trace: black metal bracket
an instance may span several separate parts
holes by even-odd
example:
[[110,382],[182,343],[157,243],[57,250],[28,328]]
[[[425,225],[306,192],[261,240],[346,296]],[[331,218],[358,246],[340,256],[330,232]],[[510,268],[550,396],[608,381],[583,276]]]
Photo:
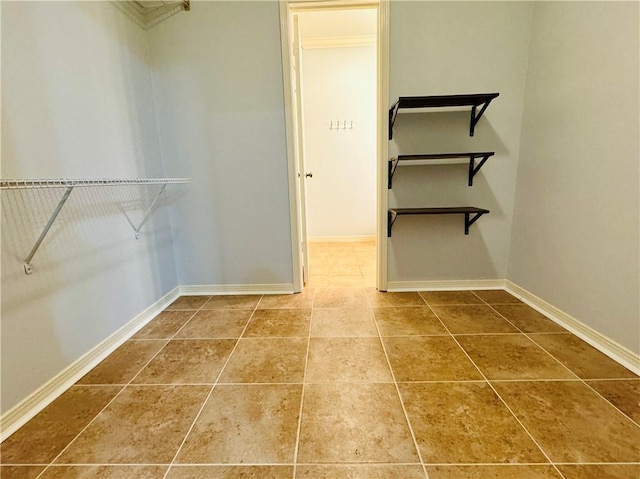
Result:
[[473,218],[470,219],[470,213],[465,213],[465,235],[468,235],[470,226],[474,223],[484,214],[486,214],[484,212],[480,212],[475,214]]
[[482,103],[482,107],[476,115],[476,105],[472,106],[470,118],[470,136],[473,137],[474,135],[475,127],[478,122],[491,102],[493,98],[489,98],[483,105]]
[[392,189],[392,179],[398,166],[399,161],[398,158],[393,158],[389,160],[388,167],[388,189]]
[[[472,186],[474,177],[485,163],[491,155],[493,157],[493,153],[487,154],[476,156],[470,156],[469,169],[468,186]],[[482,158],[476,166],[475,161],[478,158]]]
[[388,138],[390,141],[393,137],[393,127],[395,123],[397,117],[398,111],[400,104],[400,100],[398,100],[389,110],[389,127]]
[[395,222],[397,218],[397,214],[394,210],[389,210],[387,220],[388,220],[387,227],[387,236],[390,237],[392,236],[391,231],[392,231],[392,227]]

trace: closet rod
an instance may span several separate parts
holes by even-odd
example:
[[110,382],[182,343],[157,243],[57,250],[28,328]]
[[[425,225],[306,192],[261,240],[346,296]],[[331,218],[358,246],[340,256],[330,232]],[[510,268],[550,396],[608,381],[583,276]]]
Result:
[[134,225],[127,216],[127,219],[135,231],[135,238],[139,239],[141,229],[154,210],[160,197],[168,184],[182,184],[192,182],[191,178],[148,178],[112,179],[103,178],[99,179],[18,179],[0,180],[0,190],[54,188],[67,188],[24,262],[24,270],[27,275],[32,273],[31,261],[61,211],[74,188],[79,187],[113,186],[134,185],[162,185],[138,226]]

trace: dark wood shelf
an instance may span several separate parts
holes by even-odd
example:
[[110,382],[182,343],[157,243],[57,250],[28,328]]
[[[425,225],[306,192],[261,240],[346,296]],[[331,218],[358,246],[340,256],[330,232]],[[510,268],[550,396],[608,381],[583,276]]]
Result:
[[[392,180],[398,166],[404,161],[425,161],[424,165],[428,165],[430,161],[449,159],[469,158],[468,179],[468,186],[473,186],[473,179],[476,174],[488,159],[496,153],[494,152],[467,152],[465,153],[452,153],[430,154],[400,155],[389,160],[388,171],[388,189],[392,189]],[[476,159],[480,159],[479,163],[476,166]]]
[[[478,220],[481,216],[490,212],[489,210],[475,207],[434,207],[430,208],[396,208],[388,210],[388,237],[391,237],[392,227],[398,216],[405,215],[436,215],[459,214],[463,214],[465,217],[465,235],[469,235],[469,227]],[[473,217],[469,216],[473,213]]]
[[[499,93],[481,93],[479,94],[447,95],[435,96],[423,96],[401,97],[392,106],[389,110],[389,140],[393,139],[393,128],[399,109],[431,108],[471,106],[470,131],[470,136],[474,136],[474,132],[475,126],[493,99],[499,96]],[[478,107],[481,107],[479,112],[476,111]]]

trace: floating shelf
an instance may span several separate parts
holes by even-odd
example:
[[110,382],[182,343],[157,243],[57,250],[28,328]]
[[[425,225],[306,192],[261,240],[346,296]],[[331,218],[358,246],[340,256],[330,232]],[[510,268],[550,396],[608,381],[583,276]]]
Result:
[[[404,161],[421,162],[420,164],[429,165],[438,160],[469,158],[468,186],[473,186],[473,179],[476,174],[488,159],[496,153],[494,152],[469,152],[467,153],[455,153],[433,154],[399,155],[389,160],[388,171],[388,189],[392,189],[392,180],[398,166]],[[476,159],[480,159],[479,163],[476,166]]]
[[[469,235],[469,227],[479,219],[483,215],[489,213],[489,210],[475,207],[442,207],[438,208],[404,208],[388,209],[388,237],[391,237],[392,227],[399,215],[433,215],[456,214],[464,214],[465,218],[465,235]],[[469,215],[474,214],[472,218]]]
[[[399,97],[398,101],[389,109],[389,140],[393,139],[393,128],[399,109],[431,108],[471,106],[470,127],[470,136],[474,136],[474,132],[475,126],[493,99],[500,95],[497,93],[483,93],[481,94],[448,95],[436,96],[425,96]],[[481,107],[479,111],[476,111],[478,107]]]

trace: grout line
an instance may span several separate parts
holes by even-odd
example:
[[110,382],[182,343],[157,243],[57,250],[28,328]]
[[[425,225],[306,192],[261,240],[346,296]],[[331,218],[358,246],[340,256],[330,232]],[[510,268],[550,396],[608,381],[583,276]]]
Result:
[[[467,352],[453,335],[451,335],[452,338],[484,379],[494,393],[504,405],[518,423],[548,461],[558,473],[562,479],[566,479],[564,475],[560,471],[551,460],[551,459],[524,425],[520,419],[516,415],[506,402],[500,395],[482,371],[473,360]],[[436,312],[431,308],[432,312],[439,318]],[[444,327],[449,331],[447,327],[443,322]]]
[[313,296],[311,310],[311,314],[309,320],[309,326],[307,340],[307,347],[305,356],[303,378],[300,403],[298,425],[296,433],[296,439],[294,451],[293,466],[293,479],[295,479],[297,474],[297,465],[302,424],[302,416],[304,403],[305,389],[308,361],[310,346],[311,333],[313,321],[313,314],[315,302],[316,289],[314,287],[313,292]]
[[198,412],[195,416],[181,443],[178,447],[174,456],[168,468],[163,477],[165,479],[169,473],[186,441],[193,429],[196,423],[200,417],[214,390],[227,365],[234,353],[240,341],[240,339],[246,330],[256,310],[264,295],[261,295],[261,297],[256,304],[251,314],[248,319],[240,336],[236,341],[234,346],[221,369],[213,385],[204,400]]
[[404,404],[393,369],[391,365],[387,351],[378,326],[372,306],[367,296],[367,301],[370,313],[372,315],[375,326],[378,333],[378,339],[380,343],[391,375],[398,399],[402,408],[413,442],[417,454],[425,476],[425,479],[429,479],[429,477],[412,425],[407,411]]
[[[114,396],[93,418],[51,461],[47,467],[37,475],[35,479],[40,479],[43,475],[62,455],[94,422],[124,391],[127,387],[131,385],[137,376],[155,359],[171,340],[170,338],[169,340],[165,340],[166,342],[138,371]],[[174,335],[173,337],[193,318],[202,307],[195,311],[190,317]]]

